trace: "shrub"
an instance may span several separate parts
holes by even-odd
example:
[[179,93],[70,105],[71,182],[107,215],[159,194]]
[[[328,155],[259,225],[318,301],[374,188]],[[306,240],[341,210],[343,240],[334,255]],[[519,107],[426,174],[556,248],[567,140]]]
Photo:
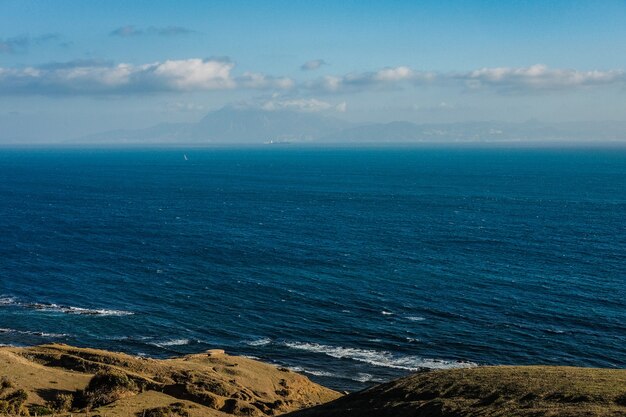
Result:
[[5,390],[8,389],[13,388],[13,383],[5,376],[4,376],[0,378],[0,393]]
[[29,415],[28,410],[24,406],[24,405],[28,398],[27,392],[22,389],[19,389],[5,396],[0,401],[0,414],[17,415]]
[[62,412],[69,411],[72,407],[74,400],[74,396],[71,394],[64,393],[60,393],[53,397],[55,398],[47,403],[48,407],[56,411]]
[[168,406],[164,407],[160,407],[148,409],[138,413],[137,414],[138,417],[189,417],[189,413],[186,408],[189,408],[183,403],[173,403]]
[[135,394],[139,392],[139,388],[135,382],[125,373],[117,371],[100,371],[91,379],[88,385],[81,394],[81,398],[77,402],[82,406],[94,408],[109,404],[127,396]]
[[50,408],[46,406],[36,405],[32,405],[34,406],[29,407],[30,414],[32,415],[41,416],[50,415],[54,414],[54,411]]

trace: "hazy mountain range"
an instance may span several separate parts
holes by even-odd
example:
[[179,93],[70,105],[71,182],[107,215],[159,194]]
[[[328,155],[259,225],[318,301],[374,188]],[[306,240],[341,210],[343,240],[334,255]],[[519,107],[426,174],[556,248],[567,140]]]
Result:
[[114,130],[74,139],[71,143],[112,144],[165,144],[176,143],[187,144],[220,143],[298,143],[399,143],[422,142],[484,142],[517,141],[626,141],[626,122],[587,122],[543,123],[536,120],[519,123],[493,122],[431,123],[418,124],[404,121],[385,123],[368,123],[356,124],[322,114],[290,111],[268,111],[256,109],[242,109],[226,107],[209,113],[197,123],[165,123],[139,130]]

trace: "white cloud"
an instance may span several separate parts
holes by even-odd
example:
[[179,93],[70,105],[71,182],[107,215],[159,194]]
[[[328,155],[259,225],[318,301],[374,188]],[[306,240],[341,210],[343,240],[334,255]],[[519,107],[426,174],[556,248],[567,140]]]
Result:
[[406,80],[409,80],[416,76],[416,73],[411,69],[405,66],[400,66],[393,68],[386,68],[374,73],[373,78],[378,81],[387,82],[394,82]]
[[161,83],[175,90],[191,90],[195,89],[206,90],[232,88],[235,86],[235,82],[231,79],[230,73],[234,66],[232,62],[224,61],[193,59],[186,60],[169,60],[162,63],[154,64],[144,67],[146,71],[151,72],[156,79],[157,83]]
[[375,88],[381,88],[396,87],[404,84],[427,83],[434,81],[438,75],[434,73],[414,70],[406,66],[399,66],[397,67],[389,67],[373,72],[351,73],[341,76],[326,76],[313,81],[306,82],[304,87],[314,90],[320,90],[330,92],[357,91]]

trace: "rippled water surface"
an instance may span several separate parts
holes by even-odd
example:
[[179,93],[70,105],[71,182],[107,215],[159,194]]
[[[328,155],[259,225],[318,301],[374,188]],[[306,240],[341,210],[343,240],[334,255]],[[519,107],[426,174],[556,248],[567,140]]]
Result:
[[356,389],[418,369],[494,364],[562,364],[610,367],[626,367],[626,149],[300,149],[286,146],[251,149],[59,150],[0,149],[0,344],[27,345],[52,341],[126,351],[137,355],[166,356],[222,347],[233,353],[253,356],[306,372],[312,379],[336,388]]

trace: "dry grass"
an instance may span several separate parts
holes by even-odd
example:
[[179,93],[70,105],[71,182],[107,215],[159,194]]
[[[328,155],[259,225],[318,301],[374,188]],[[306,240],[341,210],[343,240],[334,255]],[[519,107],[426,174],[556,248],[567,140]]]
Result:
[[296,417],[366,417],[370,416],[383,417],[460,417],[519,417],[560,416],[565,417],[626,416],[626,370],[619,370],[535,366],[531,367],[482,367],[471,369],[450,370],[420,373],[347,396],[330,403],[289,415]]
[[[0,387],[11,385],[3,390],[23,389],[29,397],[21,404],[22,410],[29,408],[40,415],[49,412],[54,412],[59,416],[72,414],[76,416],[100,414],[109,417],[141,415],[151,413],[186,417],[239,415],[252,416],[276,415],[329,401],[338,397],[338,393],[315,384],[302,375],[246,358],[231,356],[219,351],[163,360],[140,358],[128,355],[97,350],[76,348],[64,345],[46,345],[30,348],[0,348]],[[285,391],[284,385],[291,387]]]
[[164,360],[145,359],[117,353],[59,345],[46,345],[32,348],[0,348],[0,413],[28,415],[54,413],[58,416],[90,417],[96,415],[111,417],[181,417],[272,416],[291,412],[293,417],[525,417],[561,416],[565,417],[626,416],[626,370],[591,369],[560,367],[487,367],[419,373],[340,398],[340,394],[313,383],[302,375],[246,358],[236,357],[217,351]]

